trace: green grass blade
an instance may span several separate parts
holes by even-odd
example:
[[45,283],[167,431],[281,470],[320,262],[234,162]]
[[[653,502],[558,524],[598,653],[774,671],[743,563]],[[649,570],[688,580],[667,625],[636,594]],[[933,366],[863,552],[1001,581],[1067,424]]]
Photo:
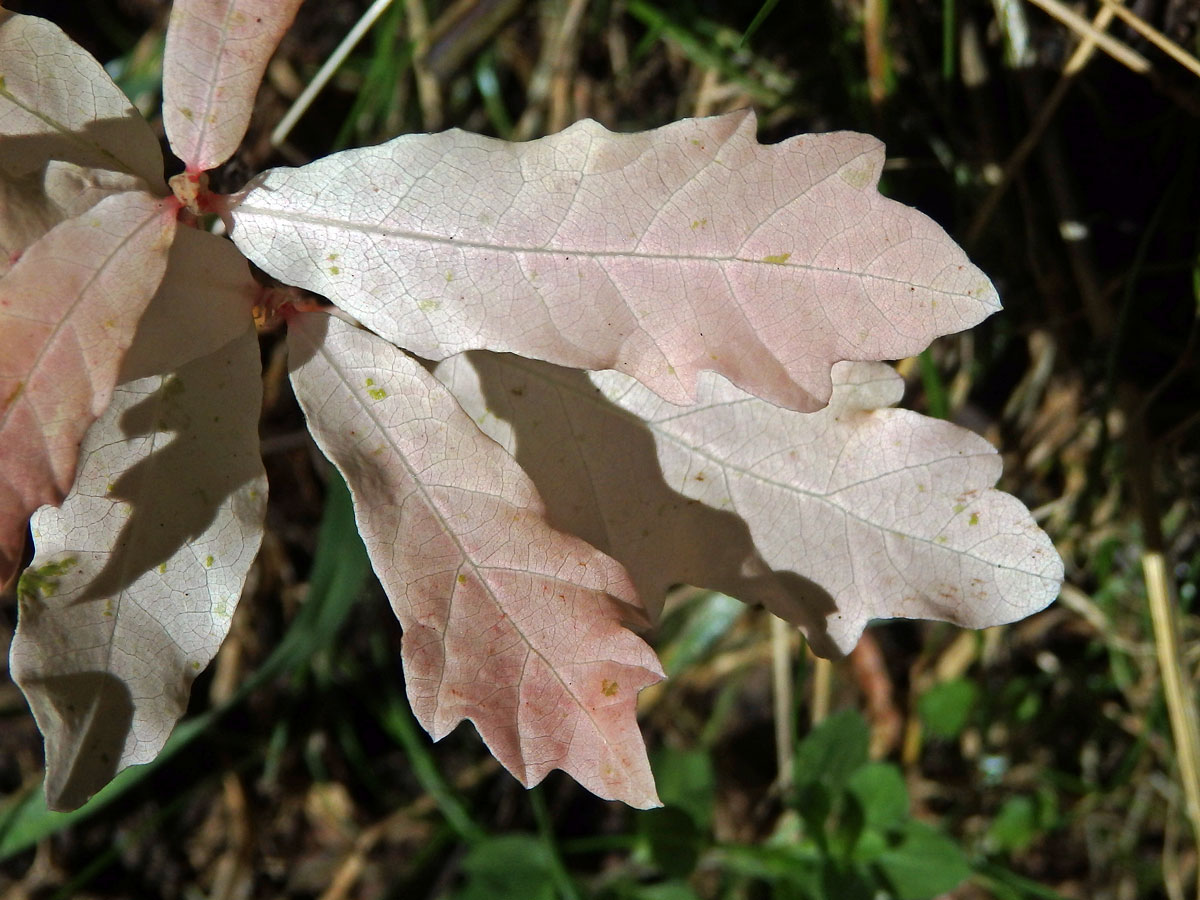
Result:
[[563,862],[556,842],[554,825],[550,818],[540,786],[535,786],[527,793],[540,838],[548,853],[551,865],[551,873],[559,894],[562,900],[581,900],[580,894]]
[[513,122],[505,105],[496,71],[494,51],[490,49],[478,57],[474,70],[475,84],[482,100],[490,122],[497,135],[503,139],[510,139],[513,129]]
[[631,0],[627,10],[646,27],[671,42],[696,65],[705,69],[716,69],[726,80],[738,85],[748,92],[755,102],[770,106],[776,105],[780,99],[776,93],[759,82],[746,76],[744,69],[708,43],[698,38],[694,32],[676,23],[657,7],[642,0]]
[[753,19],[743,34],[738,46],[743,48],[753,35],[761,26],[766,19],[778,4],[778,0],[766,0],[761,6]]
[[956,43],[957,33],[956,10],[956,0],[943,0],[942,7],[942,47],[941,74],[943,81],[950,82],[954,80],[956,71]]
[[927,348],[918,357],[920,373],[928,406],[928,414],[933,417],[941,419],[948,419],[950,415],[948,393],[940,372]]
[[408,757],[415,776],[425,791],[432,796],[447,823],[456,833],[460,839],[469,844],[477,844],[486,838],[486,831],[474,821],[471,815],[454,790],[443,778],[427,746],[427,738],[418,726],[406,701],[397,694],[393,693],[380,715],[380,724],[403,748]]

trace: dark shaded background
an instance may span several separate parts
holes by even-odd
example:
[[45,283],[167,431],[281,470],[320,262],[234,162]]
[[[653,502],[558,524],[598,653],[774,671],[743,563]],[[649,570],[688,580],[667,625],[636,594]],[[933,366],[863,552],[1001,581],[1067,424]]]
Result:
[[[872,726],[874,753],[902,764],[916,813],[942,825],[966,849],[1064,897],[1178,897],[1194,880],[1198,860],[1183,805],[1138,560],[1147,549],[1166,552],[1180,602],[1184,673],[1197,672],[1195,596],[1200,573],[1200,373],[1196,355],[1200,298],[1200,81],[1119,22],[1108,30],[1152,62],[1151,74],[1137,74],[1097,52],[1064,90],[1056,88],[1078,38],[1032,5],[1019,5],[1031,32],[1022,64],[1009,62],[996,10],[989,2],[834,0],[778,4],[743,46],[738,42],[761,8],[759,3],[516,2],[426,3],[433,34],[424,70],[440,102],[423,99],[413,76],[409,9],[388,13],[278,151],[267,136],[299,90],[361,13],[366,2],[309,0],[271,67],[244,149],[214,178],[218,190],[234,190],[266,166],[299,163],[339,148],[452,125],[501,136],[534,137],[588,116],[623,131],[754,105],[764,142],[807,131],[849,128],[878,134],[889,146],[883,191],[934,216],[996,281],[1007,310],[967,335],[941,339],[922,360],[903,361],[911,407],[949,416],[987,435],[1006,455],[1004,486],[1034,508],[1068,563],[1064,601],[1024,623],[967,637],[945,626],[902,622],[874,627],[856,654],[833,667],[832,705],[861,707]],[[437,896],[460,884],[461,842],[419,771],[427,741],[406,744],[398,629],[378,588],[368,584],[335,634],[314,618],[299,664],[270,676],[171,760],[100,813],[0,863],[0,888],[14,897],[330,897]],[[757,841],[778,828],[766,616],[747,610],[705,654],[645,701],[648,746],[704,750],[718,773],[712,825],[715,842]],[[267,396],[263,432],[272,496],[268,535],[226,648],[192,689],[193,716],[224,702],[264,662],[303,612],[329,478],[289,394],[277,335],[262,336]],[[474,733],[463,727],[431,752],[476,826],[494,832],[552,830],[578,883],[597,896],[619,877],[655,879],[624,839],[641,827],[630,810],[593,799],[556,773],[532,799],[488,759]],[[8,9],[51,17],[102,61],[115,60],[135,102],[153,112],[166,4],[133,0],[6,3]],[[14,804],[40,779],[41,743],[19,692],[0,683],[0,794]],[[917,706],[930,687],[963,677],[979,687],[966,727],[953,741],[922,736]],[[1190,0],[1133,3],[1137,14],[1195,55],[1200,6]],[[1041,816],[1022,846],[997,849],[986,838],[1009,798],[1034,797]],[[691,878],[700,896],[769,896],[762,884],[732,886],[702,865]],[[798,713],[802,730],[813,712],[812,663],[800,658]],[[582,22],[550,68],[543,58],[573,8]],[[0,599],[0,639],[12,637],[16,602]],[[1017,148],[1043,115],[1050,118],[1025,156]],[[990,896],[973,880],[954,896]]]

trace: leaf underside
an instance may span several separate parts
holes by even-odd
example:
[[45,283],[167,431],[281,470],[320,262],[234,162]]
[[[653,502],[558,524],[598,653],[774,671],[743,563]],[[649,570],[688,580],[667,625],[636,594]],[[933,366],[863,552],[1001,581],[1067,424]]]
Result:
[[618,602],[633,607],[638,601],[621,566],[575,537],[553,530],[543,521],[538,495],[513,459],[477,429],[440,384],[418,362],[376,336],[320,313],[295,315],[289,323],[289,362],[293,386],[318,444],[344,476],[354,498],[356,519],[367,550],[404,630],[403,652],[406,683],[414,714],[436,740],[465,718],[473,722],[496,758],[527,786],[537,783],[552,769],[562,768],[595,794],[641,807],[658,804],[635,713],[636,693],[663,676],[653,651],[621,624]]
[[207,665],[223,640],[261,538],[267,485],[256,438],[261,398],[256,334],[249,328],[233,342],[168,374],[151,376],[118,386],[107,412],[91,427],[83,444],[79,477],[61,508],[43,507],[32,518],[37,554],[19,583],[20,620],[11,651],[11,671],[30,703],[47,748],[46,796],[51,809],[77,808],[124,767],[152,760],[185,710],[190,681]]
[[179,228],[171,247],[166,270],[155,296],[139,321],[132,345],[123,360],[119,376],[121,382],[172,371],[188,361],[213,353],[253,326],[252,311],[261,290],[251,274],[246,260],[227,239],[192,228]]
[[60,502],[73,482],[80,441],[88,427],[107,407],[125,350],[131,342],[140,316],[162,279],[176,219],[160,199],[139,191],[111,195],[78,217],[61,222],[28,248],[0,283],[0,584],[6,582],[17,564],[26,520],[36,507]]
[[208,171],[226,161],[241,143],[252,114],[255,97],[269,58],[294,17],[301,0],[173,0],[163,62],[163,122],[173,151],[185,162],[190,172]]
[[767,147],[756,142],[754,114],[741,112],[708,119],[685,120],[651,131],[619,136],[588,120],[537,141],[515,144],[458,131],[401,137],[383,145],[334,154],[298,169],[273,169],[254,181],[235,206],[233,239],[252,261],[280,280],[323,294],[387,339],[426,358],[441,359],[468,348],[507,351],[577,368],[622,370],[673,403],[691,402],[700,371],[713,370],[766,400],[804,411],[819,409],[829,398],[831,365],[841,359],[895,359],[919,352],[935,336],[971,327],[999,307],[993,286],[938,225],[917,211],[881,197],[876,188],[884,153],[878,140],[858,134],[803,135]]
[[155,188],[162,188],[163,159],[155,133],[105,72],[103,66],[52,23],[34,16],[18,15],[0,9],[0,60],[3,64],[0,99],[0,176],[17,178],[41,171],[50,159],[137,176]]
[[773,406],[712,375],[702,376],[696,405],[675,408],[630,378],[613,372],[586,374],[516,357],[478,352],[445,361],[436,371],[482,428],[513,453],[536,482],[553,525],[583,537],[625,565],[645,602],[655,610],[671,583],[690,583],[759,603],[804,628],[816,650],[826,656],[849,652],[871,618],[906,617],[946,620],[975,628],[1027,617],[1053,600],[1062,578],[1062,565],[1050,542],[1017,499],[991,488],[1000,473],[1000,457],[986,441],[957,425],[886,407],[901,398],[902,380],[884,364],[838,364],[832,403],[819,413],[803,414]]

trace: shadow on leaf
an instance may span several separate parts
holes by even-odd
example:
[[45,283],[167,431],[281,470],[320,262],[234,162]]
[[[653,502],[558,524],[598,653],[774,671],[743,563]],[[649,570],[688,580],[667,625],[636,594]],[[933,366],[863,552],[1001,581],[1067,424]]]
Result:
[[[36,134],[8,135],[0,146],[0,170],[11,176],[22,177],[45,169],[48,161],[55,160],[72,163],[87,168],[95,168],[143,176],[151,171],[161,172],[161,153],[155,169],[150,168],[153,151],[157,151],[152,134],[143,118],[131,107],[125,116],[94,120],[68,132],[56,130]],[[107,148],[122,148],[118,152]]]
[[161,380],[160,386],[122,414],[119,428],[127,441],[149,441],[153,450],[109,485],[107,497],[129,503],[131,511],[104,566],[76,601],[80,603],[119,594],[145,573],[163,564],[211,525],[223,503],[262,472],[257,455],[231,451],[239,445],[245,426],[231,409],[237,407],[228,393],[235,382],[230,378],[230,357],[204,357],[181,368],[177,373]]
[[40,729],[45,733],[61,735],[61,739],[47,745],[47,754],[56,754],[63,758],[47,760],[47,777],[46,794],[56,809],[73,809],[85,804],[99,787],[109,782],[118,770],[133,718],[134,706],[129,690],[124,681],[110,673],[91,671],[44,676],[29,680],[25,687]]
[[[827,618],[838,613],[835,601],[825,589],[795,572],[771,570],[756,549],[746,522],[735,513],[716,509],[675,491],[664,479],[652,433],[641,420],[606,400],[583,372],[513,356],[476,351],[466,355],[477,375],[487,411],[511,426],[514,456],[535,483],[547,509],[547,518],[554,527],[578,535],[624,565],[652,614],[656,617],[667,589],[681,582],[731,595],[747,603],[764,605],[804,628],[816,652],[828,656],[841,655],[827,633]],[[450,384],[469,407],[463,390],[468,374],[457,369],[462,359],[451,362]]]

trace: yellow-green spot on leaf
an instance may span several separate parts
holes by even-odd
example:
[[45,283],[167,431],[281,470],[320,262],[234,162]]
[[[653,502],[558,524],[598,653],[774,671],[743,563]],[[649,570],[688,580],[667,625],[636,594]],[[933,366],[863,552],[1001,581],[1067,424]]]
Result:
[[782,265],[786,263],[791,255],[790,251],[784,253],[764,256],[761,261],[771,264]]
[[53,596],[59,585],[59,580],[76,562],[76,558],[72,556],[53,562],[47,563],[36,568],[31,567],[23,573],[18,583],[18,595],[21,600],[40,600],[46,597]]
[[193,660],[190,664],[192,669],[195,671],[199,671],[202,665],[197,661]]
[[965,509],[965,505],[961,504],[957,504],[953,507],[953,511],[956,515],[962,513]]
[[447,283],[454,281],[454,273],[451,271],[447,271],[444,276]]
[[228,618],[230,614],[228,606],[225,600],[219,600],[214,610],[214,611],[217,616],[223,618]]
[[616,695],[619,689],[619,684],[616,682],[603,679],[601,685],[601,691],[605,696],[610,697]]
[[167,570],[167,565],[165,561],[157,566],[157,571],[161,574],[165,574]]
[[332,262],[336,260],[340,257],[340,254],[336,252],[332,252],[327,255],[327,261]]
[[944,544],[948,542],[948,538],[944,535],[939,535],[935,537],[935,542],[939,544]]
[[422,300],[417,303],[419,309],[423,312],[430,312],[438,310],[441,306],[441,301],[430,299],[428,300]]
[[925,484],[917,484],[917,490],[921,493],[926,492],[927,488]]
[[387,395],[387,391],[380,387],[375,387],[375,381],[371,378],[366,378],[365,385],[369,396],[376,401],[384,399]]
[[691,224],[691,229],[695,230],[697,229],[706,227],[708,223],[708,218],[701,218],[703,219],[693,220]]
[[969,525],[974,526],[979,525],[979,518],[978,514],[973,512],[969,519]]
[[328,270],[330,274],[335,276],[340,274],[340,268],[336,266],[331,266]]
[[839,170],[838,175],[847,184],[856,189],[861,189],[869,185],[873,179],[873,169],[869,164],[865,165],[861,159],[852,161]]
[[214,557],[211,555],[207,555],[205,561],[205,568],[211,568],[214,562]]
[[4,76],[0,74],[0,91],[6,91],[6,84]]
[[190,108],[184,107],[180,107],[179,111],[184,117],[190,121],[194,119],[194,112]]
[[113,617],[113,603],[111,598],[106,598],[103,614],[106,617]]
[[463,574],[459,574],[457,577],[457,582],[460,584],[465,584],[468,578]]

